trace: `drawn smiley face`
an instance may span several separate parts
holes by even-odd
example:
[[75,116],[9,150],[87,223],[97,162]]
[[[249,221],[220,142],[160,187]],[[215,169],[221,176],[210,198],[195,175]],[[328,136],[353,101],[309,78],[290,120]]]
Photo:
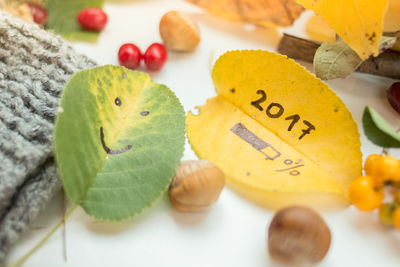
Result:
[[[130,150],[131,148],[132,150],[132,145],[130,144],[120,149],[112,149],[106,145],[105,138],[103,127],[100,127],[100,138],[102,146],[106,153],[110,155],[114,155],[121,154]],[[119,107],[121,107],[123,103],[122,104],[122,100],[118,97],[116,97],[114,101],[114,104]],[[149,115],[149,111],[143,111],[139,114],[142,116],[146,116]]]

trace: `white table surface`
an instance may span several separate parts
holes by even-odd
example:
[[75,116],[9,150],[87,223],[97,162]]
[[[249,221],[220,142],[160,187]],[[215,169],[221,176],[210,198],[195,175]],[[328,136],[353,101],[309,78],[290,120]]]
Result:
[[[172,209],[166,196],[141,215],[129,221],[118,223],[108,223],[97,221],[85,214],[82,209],[77,209],[66,223],[67,262],[63,257],[63,245],[62,230],[57,231],[39,251],[30,258],[24,266],[36,267],[51,266],[123,266],[152,267],[156,266],[193,267],[216,266],[243,267],[274,266],[267,253],[265,231],[274,213],[259,207],[238,196],[230,188],[225,188],[216,204],[206,213],[182,214]],[[156,82],[165,84],[175,92],[180,99],[186,111],[192,110],[197,105],[202,105],[215,94],[210,74],[210,57],[214,62],[224,51],[239,49],[258,49],[275,50],[281,33],[286,32],[304,37],[304,25],[312,12],[305,12],[293,27],[284,29],[265,29],[226,20],[206,14],[200,9],[183,1],[175,0],[143,0],[139,1],[127,1],[123,4],[107,3],[105,9],[109,16],[109,23],[96,44],[78,43],[72,44],[76,49],[94,59],[100,64],[118,64],[117,53],[120,45],[126,42],[135,42],[143,51],[153,42],[160,42],[158,24],[161,16],[169,10],[176,9],[188,12],[199,24],[202,36],[200,45],[195,52],[186,54],[170,53],[168,62],[162,71],[150,74]],[[383,226],[379,221],[376,213],[363,213],[352,207],[337,211],[323,212],[322,215],[330,227],[333,239],[329,253],[319,266],[327,267],[366,266],[400,267],[400,234],[393,229]],[[364,107],[370,105],[383,115],[393,125],[400,126],[400,116],[389,106],[384,93],[394,80],[356,73],[345,79],[338,79],[327,83],[345,103],[352,113],[361,134],[363,158],[372,153],[380,153],[381,149],[366,139],[362,131],[361,118]],[[25,234],[10,253],[9,262],[13,262],[36,244],[62,218],[62,198],[60,193],[35,223],[32,230]],[[187,143],[183,159],[197,159]],[[400,158],[400,150],[391,150],[390,153]]]

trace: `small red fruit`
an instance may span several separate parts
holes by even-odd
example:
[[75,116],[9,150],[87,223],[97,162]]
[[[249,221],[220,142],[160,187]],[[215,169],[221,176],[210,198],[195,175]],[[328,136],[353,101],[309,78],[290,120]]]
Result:
[[78,14],[77,19],[79,23],[84,29],[92,31],[101,31],[105,26],[108,20],[108,18],[105,12],[98,8],[88,8],[83,10]]
[[44,26],[47,24],[48,20],[48,13],[47,11],[42,5],[34,3],[27,3],[30,9],[34,22],[42,26]]
[[167,59],[167,51],[163,44],[157,43],[152,43],[147,49],[144,55],[144,60],[146,67],[150,70],[160,70],[163,66],[165,63]]
[[131,43],[126,43],[121,46],[118,53],[119,64],[126,67],[127,68],[133,70],[137,68],[139,66],[142,55],[140,49],[135,45]]
[[400,82],[396,82],[392,84],[387,93],[387,98],[392,107],[399,113],[400,113]]

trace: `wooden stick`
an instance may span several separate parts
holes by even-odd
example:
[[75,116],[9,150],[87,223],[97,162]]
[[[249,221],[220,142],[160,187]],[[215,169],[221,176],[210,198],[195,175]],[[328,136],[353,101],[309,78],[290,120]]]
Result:
[[377,57],[372,57],[361,64],[357,71],[371,74],[376,75],[383,76],[395,79],[400,79],[400,53],[396,51],[392,50],[387,50],[382,53]]
[[308,40],[297,37],[292,35],[284,34],[279,43],[278,48],[278,52],[282,54],[287,55],[289,58],[301,60],[312,63],[314,58],[315,53],[317,49],[321,43]]
[[[382,76],[391,78],[396,79],[400,79],[400,53],[396,51],[389,49],[382,53],[377,57],[372,57],[362,63],[360,67],[356,70],[359,72]],[[290,58],[301,60],[308,62],[313,62],[314,55],[318,47],[321,46],[319,42],[312,41],[286,34],[285,33],[279,44],[278,48],[278,52],[286,55]]]

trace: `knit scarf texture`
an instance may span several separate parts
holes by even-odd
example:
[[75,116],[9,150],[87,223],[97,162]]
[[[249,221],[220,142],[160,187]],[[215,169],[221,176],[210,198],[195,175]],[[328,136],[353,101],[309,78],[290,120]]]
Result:
[[61,186],[53,156],[53,138],[54,124],[62,91],[66,83],[75,72],[96,66],[95,62],[75,52],[66,41],[52,33],[44,30],[33,24],[27,23],[0,10],[0,266],[5,259],[10,248],[29,227],[38,216]]

